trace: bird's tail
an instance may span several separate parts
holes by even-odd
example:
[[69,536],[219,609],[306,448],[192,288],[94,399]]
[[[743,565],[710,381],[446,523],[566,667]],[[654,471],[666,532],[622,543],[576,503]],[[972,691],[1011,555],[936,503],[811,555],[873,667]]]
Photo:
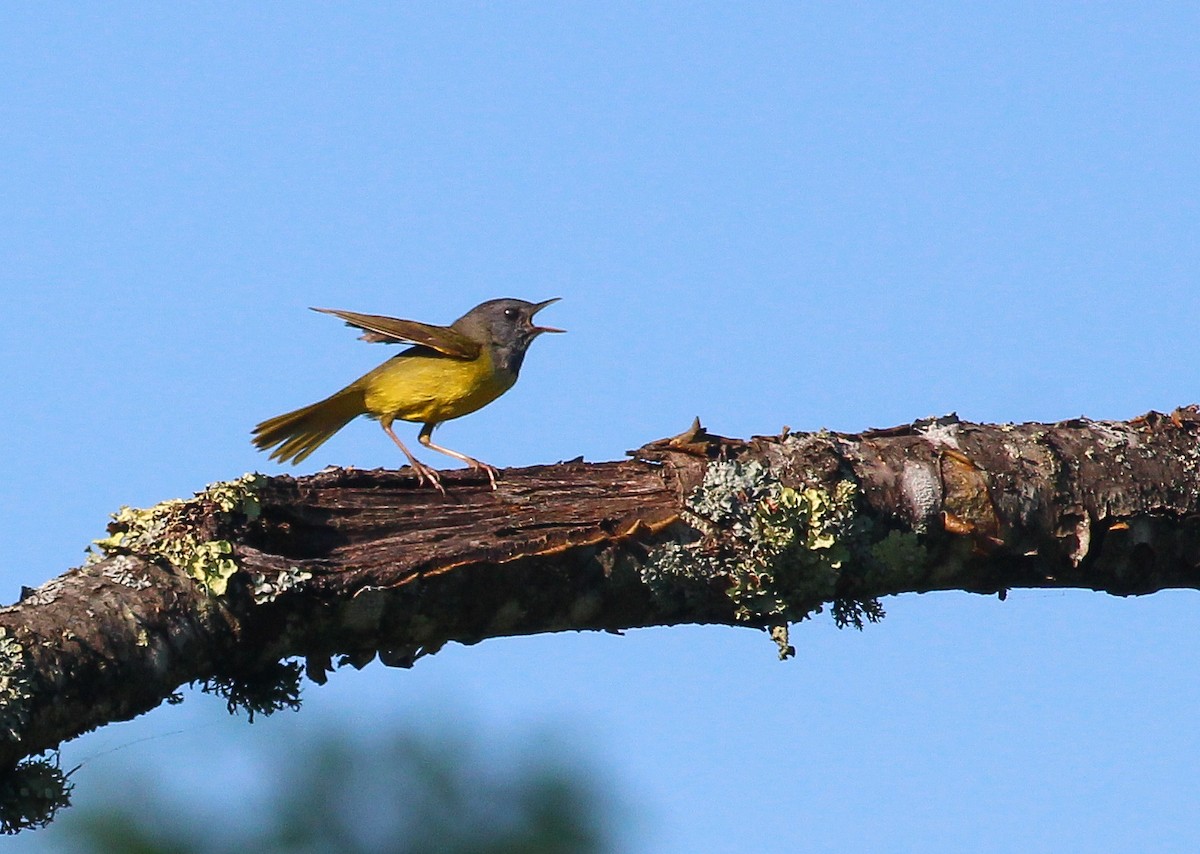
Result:
[[254,445],[263,450],[276,446],[269,458],[299,464],[352,419],[366,412],[363,390],[354,384],[321,401],[294,411],[264,421],[256,426],[252,432]]

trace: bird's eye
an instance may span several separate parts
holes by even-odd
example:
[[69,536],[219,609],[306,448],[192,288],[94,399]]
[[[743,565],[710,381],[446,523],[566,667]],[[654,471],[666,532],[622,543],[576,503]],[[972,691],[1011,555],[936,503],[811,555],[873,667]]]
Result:
[[508,308],[504,310],[504,314],[508,319],[515,319],[518,315],[518,311],[514,308]]

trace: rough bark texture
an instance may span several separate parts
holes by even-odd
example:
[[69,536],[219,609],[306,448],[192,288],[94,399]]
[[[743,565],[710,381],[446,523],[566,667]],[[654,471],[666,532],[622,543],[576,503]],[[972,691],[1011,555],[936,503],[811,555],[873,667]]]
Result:
[[878,618],[880,595],[950,589],[997,594],[1013,587],[1079,587],[1126,595],[1200,585],[1200,416],[1191,408],[1118,423],[1077,420],[1055,424],[980,425],[947,418],[856,434],[815,433],[728,440],[694,429],[644,447],[625,463],[574,462],[506,471],[497,492],[471,472],[448,473],[445,499],[402,471],[332,469],[306,478],[261,478],[115,521],[99,559],[51,581],[0,612],[0,769],[91,729],[150,710],[188,682],[216,679],[234,702],[261,709],[291,702],[285,658],[301,658],[317,682],[335,661],[360,666],[375,657],[404,667],[447,642],[549,631],[711,623],[769,627],[786,652],[786,625],[831,604],[842,623]]

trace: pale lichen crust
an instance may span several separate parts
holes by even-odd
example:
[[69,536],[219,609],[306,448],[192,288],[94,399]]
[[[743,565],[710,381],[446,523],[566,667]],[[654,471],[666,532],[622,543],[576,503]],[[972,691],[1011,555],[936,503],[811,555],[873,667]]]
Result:
[[299,588],[307,581],[312,578],[312,573],[296,567],[289,567],[274,573],[267,573],[255,572],[251,574],[251,592],[254,602],[261,605],[273,602],[281,595],[291,590]]
[[[251,472],[238,479],[212,484],[190,500],[172,499],[146,509],[123,507],[113,516],[108,528],[109,536],[94,541],[89,563],[115,555],[136,554],[164,560],[202,585],[211,595],[220,596],[226,592],[229,580],[238,570],[231,541],[218,537],[203,539],[195,533],[203,527],[217,528],[237,516],[249,521],[262,513],[257,491],[265,477]],[[216,513],[215,526],[201,526],[193,516],[199,511]]]

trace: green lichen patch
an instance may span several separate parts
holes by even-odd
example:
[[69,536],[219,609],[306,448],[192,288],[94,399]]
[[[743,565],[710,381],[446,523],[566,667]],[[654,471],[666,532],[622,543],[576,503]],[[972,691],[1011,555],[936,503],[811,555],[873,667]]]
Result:
[[258,495],[258,491],[266,480],[265,476],[257,473],[247,473],[240,478],[211,484],[196,497],[212,502],[224,513],[237,513],[251,521],[261,516],[261,505]]
[[878,579],[889,578],[899,582],[904,582],[915,578],[927,568],[930,560],[928,550],[921,542],[916,532],[892,530],[870,547],[872,566],[868,573],[868,579]]
[[775,626],[798,621],[820,610],[822,603],[833,599],[841,573],[850,559],[860,533],[856,511],[858,491],[854,481],[841,480],[830,490],[816,486],[799,489],[783,485],[767,467],[758,462],[719,461],[708,466],[704,480],[685,503],[689,521],[704,535],[689,542],[673,542],[656,549],[642,571],[643,579],[658,591],[690,589],[699,595],[699,585],[711,586],[715,577],[723,578],[738,620]]
[[285,708],[298,710],[300,706],[300,683],[303,667],[298,662],[290,661],[272,663],[256,671],[215,676],[203,681],[200,686],[202,691],[220,696],[226,700],[229,713],[234,715],[239,709],[247,711],[249,722],[253,723],[256,714],[267,716]]
[[24,830],[40,828],[50,823],[58,811],[70,805],[70,794],[72,786],[68,779],[69,774],[62,771],[56,755],[53,759],[41,758],[24,761],[0,780],[0,834],[14,834]]
[[4,627],[0,627],[0,736],[14,741],[19,740],[29,718],[29,707],[33,692],[33,678],[26,650]]
[[833,596],[841,570],[850,558],[850,540],[853,534],[857,488],[853,481],[843,480],[837,483],[832,493],[822,488],[811,487],[801,490],[779,485],[755,504],[749,557],[754,568],[737,576],[729,595],[739,607],[739,616],[747,620],[756,615],[777,615],[799,620],[812,612],[807,609],[797,614],[793,603],[821,602]]
[[232,543],[221,535],[236,523],[251,521],[260,515],[261,507],[257,493],[265,477],[257,474],[248,474],[235,480],[212,484],[190,500],[172,499],[146,509],[123,507],[113,516],[108,528],[109,536],[95,541],[89,562],[116,555],[136,554],[164,560],[200,583],[211,595],[218,596],[225,594],[230,578],[237,572]]

